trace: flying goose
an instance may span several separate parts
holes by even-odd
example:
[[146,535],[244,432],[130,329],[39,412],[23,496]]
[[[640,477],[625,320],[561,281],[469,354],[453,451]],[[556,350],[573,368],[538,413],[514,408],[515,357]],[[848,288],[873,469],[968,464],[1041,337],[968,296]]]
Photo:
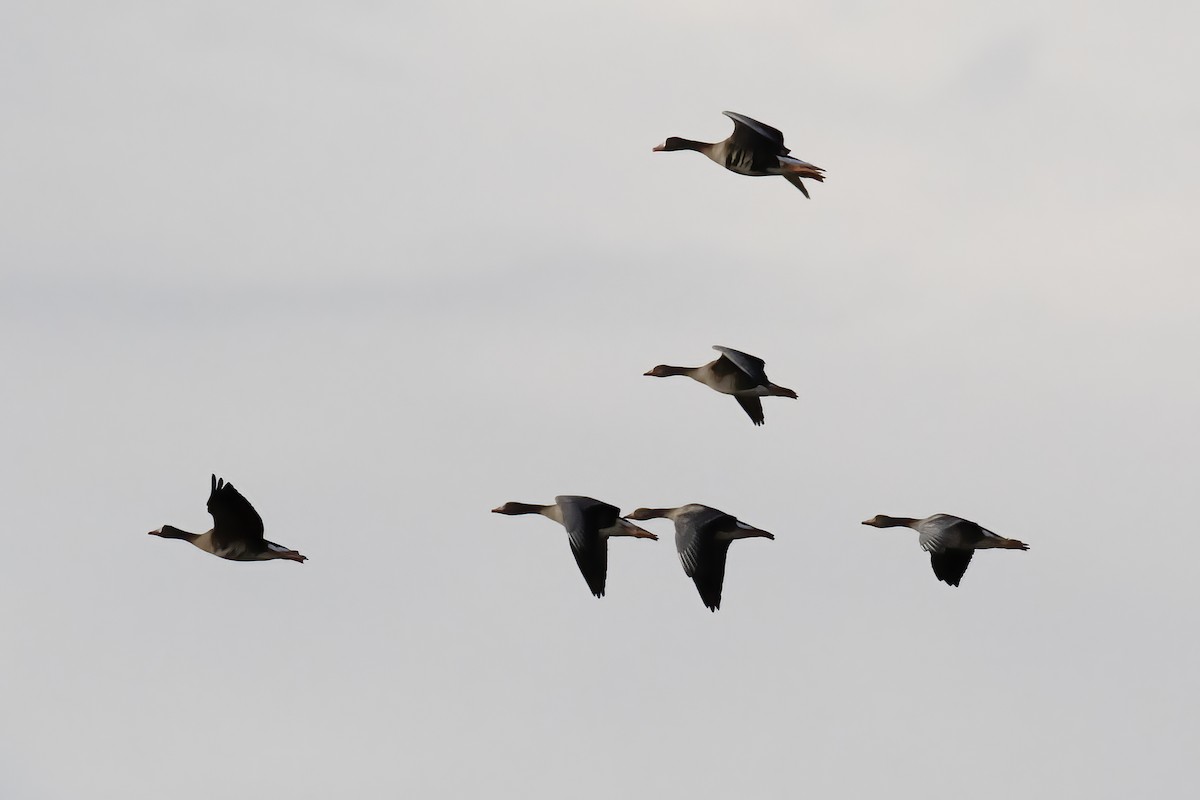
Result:
[[614,536],[628,536],[658,540],[657,536],[621,518],[619,508],[585,496],[556,496],[554,505],[544,505],[510,502],[493,509],[493,513],[509,515],[540,514],[562,525],[567,530],[571,549],[579,568],[593,595],[597,597],[604,597],[607,571],[607,538]]
[[689,377],[719,392],[733,395],[756,426],[764,424],[765,419],[760,399],[764,396],[777,396],[797,399],[795,391],[773,384],[767,377],[764,370],[765,362],[761,359],[736,350],[718,345],[712,348],[722,354],[719,358],[700,367],[682,367],[659,365],[644,374],[645,376],[662,377],[681,375]]
[[214,520],[214,528],[202,534],[192,533],[167,525],[148,533],[165,538],[186,540],[204,551],[226,559],[238,561],[255,561],[281,559],[304,562],[307,558],[296,551],[263,539],[264,527],[260,516],[245,497],[231,485],[213,475],[207,507]]
[[652,149],[656,152],[663,151],[694,150],[703,154],[718,164],[735,173],[750,176],[782,175],[808,198],[810,194],[800,178],[809,178],[823,183],[822,169],[804,161],[789,156],[790,151],[784,144],[783,134],[777,129],[735,112],[726,111],[722,113],[734,120],[734,131],[727,139],[716,143],[705,143],[678,137],[670,137],[662,144]]
[[993,548],[1028,550],[1029,546],[1015,539],[1005,538],[971,521],[952,515],[939,513],[922,519],[878,515],[861,523],[878,528],[897,527],[907,527],[918,531],[921,548],[930,553],[932,568],[937,579],[957,588],[971,560],[975,550]]
[[628,515],[626,519],[641,520],[665,517],[674,521],[676,533],[676,546],[685,574],[692,578],[706,607],[715,612],[720,607],[727,552],[732,540],[755,537],[775,538],[773,534],[749,525],[722,511],[699,504],[690,504],[675,508],[640,508]]

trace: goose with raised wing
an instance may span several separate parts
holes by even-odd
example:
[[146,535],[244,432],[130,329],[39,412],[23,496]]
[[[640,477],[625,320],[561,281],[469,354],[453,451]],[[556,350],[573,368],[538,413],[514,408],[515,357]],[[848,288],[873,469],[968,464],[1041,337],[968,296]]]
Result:
[[940,513],[921,519],[877,515],[861,524],[879,528],[906,527],[916,530],[919,534],[919,545],[930,554],[932,569],[937,578],[951,586],[958,586],[976,550],[993,548],[1006,549],[1028,550],[1029,546],[1020,541],[1001,536],[971,521],[953,515]]
[[781,175],[804,194],[807,199],[810,195],[801,178],[808,178],[820,182],[824,182],[823,169],[789,155],[790,151],[784,144],[783,134],[775,128],[738,113],[727,111],[722,113],[734,121],[734,131],[727,139],[716,143],[706,143],[678,137],[671,137],[652,149],[656,152],[690,150],[700,152],[716,163],[735,173],[748,176]]
[[214,521],[213,528],[203,534],[191,533],[169,525],[165,525],[148,533],[164,538],[185,540],[204,551],[225,559],[239,561],[256,561],[280,559],[302,562],[307,558],[296,551],[266,540],[262,518],[245,497],[231,484],[217,478],[214,473],[212,477],[210,497],[206,506]]
[[735,398],[756,426],[763,425],[765,420],[760,397],[775,396],[797,399],[796,391],[772,383],[766,376],[763,359],[720,345],[712,347],[723,355],[713,361],[698,367],[683,367],[660,365],[643,374],[654,377],[687,376],[718,392],[731,395]]
[[775,539],[773,534],[742,522],[733,516],[714,508],[698,504],[690,504],[675,508],[639,508],[626,517],[637,521],[659,518],[671,519],[675,526],[677,551],[685,574],[692,579],[706,607],[715,612],[720,608],[728,549],[733,540],[757,537]]
[[624,536],[657,540],[657,536],[622,518],[619,508],[586,496],[556,496],[554,504],[548,505],[508,502],[492,510],[491,512],[506,515],[521,515],[534,514],[544,516],[562,525],[567,531],[571,550],[579,568],[592,594],[598,598],[605,595],[607,568],[607,541],[609,537]]

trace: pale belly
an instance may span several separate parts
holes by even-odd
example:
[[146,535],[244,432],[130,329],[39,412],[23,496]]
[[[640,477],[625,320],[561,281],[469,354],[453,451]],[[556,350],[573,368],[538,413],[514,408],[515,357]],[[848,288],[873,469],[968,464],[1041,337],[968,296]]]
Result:
[[259,554],[251,551],[243,544],[239,543],[218,549],[212,539],[211,532],[207,532],[197,537],[192,543],[200,549],[224,559],[240,561],[250,561],[259,560]]

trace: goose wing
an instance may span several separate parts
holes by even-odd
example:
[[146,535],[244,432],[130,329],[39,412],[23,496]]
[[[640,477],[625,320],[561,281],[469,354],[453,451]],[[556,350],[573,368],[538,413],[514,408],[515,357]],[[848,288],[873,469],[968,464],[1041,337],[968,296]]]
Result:
[[756,426],[762,426],[765,422],[765,415],[762,406],[761,399],[757,396],[749,396],[735,395],[735,399],[747,414]]
[[737,147],[760,148],[767,144],[773,146],[781,156],[791,152],[785,147],[783,133],[775,128],[743,115],[735,112],[726,111],[722,113],[733,120],[735,125],[734,132],[729,138]]
[[715,534],[737,526],[736,518],[715,509],[705,507],[697,511],[683,515],[676,520],[676,546],[685,572],[693,581],[706,607],[713,611],[720,607],[727,554],[731,539],[718,540]]
[[805,197],[811,199],[811,196],[809,192],[799,176],[785,173],[783,176],[787,181],[800,190]]
[[602,597],[605,592],[607,565],[607,540],[600,532],[616,524],[620,514],[618,507],[590,498],[578,496],[558,496],[556,502],[562,510],[563,525],[567,529],[571,549],[581,573],[594,596]]
[[214,473],[212,477],[211,492],[206,506],[214,520],[213,539],[218,548],[224,548],[236,542],[242,542],[250,544],[263,542],[264,526],[261,517],[246,498],[230,484],[218,479]]
[[972,558],[974,550],[949,549],[944,551],[931,553],[931,565],[936,577],[951,586],[958,586]]
[[985,530],[975,523],[950,514],[936,514],[922,521],[918,527],[920,547],[929,552],[940,552],[953,548],[970,548],[985,535]]
[[721,353],[722,357],[753,381],[759,386],[764,386],[769,383],[765,371],[765,361],[759,358],[734,349],[714,344],[713,349]]

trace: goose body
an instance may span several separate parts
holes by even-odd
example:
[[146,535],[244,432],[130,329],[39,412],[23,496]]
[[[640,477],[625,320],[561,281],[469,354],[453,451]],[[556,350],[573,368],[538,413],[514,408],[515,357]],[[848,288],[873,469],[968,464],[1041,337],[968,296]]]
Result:
[[594,596],[601,597],[605,594],[607,568],[607,539],[614,536],[629,536],[640,538],[657,539],[657,536],[622,518],[617,507],[589,497],[581,496],[557,496],[553,505],[544,505],[510,502],[493,509],[492,512],[507,515],[535,514],[544,516],[562,525],[567,531],[571,550],[588,587]]
[[264,527],[261,517],[245,497],[231,485],[213,475],[207,507],[214,520],[214,527],[206,532],[198,534],[185,531],[170,525],[165,525],[149,534],[167,538],[185,540],[204,551],[224,559],[239,561],[256,561],[280,559],[304,562],[307,558],[298,552],[264,539]]
[[775,396],[797,399],[796,391],[773,384],[765,375],[765,363],[762,359],[730,348],[717,345],[712,348],[721,353],[720,358],[698,367],[682,367],[658,365],[643,375],[655,377],[687,376],[718,392],[733,395],[756,426],[764,424],[765,418],[760,397]]
[[640,508],[628,515],[627,519],[640,520],[659,518],[671,519],[675,524],[677,552],[686,575],[692,579],[706,607],[714,612],[720,608],[727,555],[730,544],[737,539],[757,537],[775,539],[773,534],[742,522],[733,516],[714,508],[698,504],[691,504],[675,508]]
[[922,519],[892,517],[885,515],[878,515],[862,524],[880,528],[891,527],[907,527],[918,531],[920,547],[930,553],[932,568],[937,578],[951,586],[958,586],[976,550],[991,548],[1029,550],[1028,544],[1001,536],[971,521],[949,514],[936,514]]
[[735,112],[722,112],[734,121],[734,131],[727,139],[716,143],[705,143],[673,136],[652,150],[657,151],[693,150],[702,153],[716,163],[737,174],[749,176],[782,175],[808,198],[810,194],[800,178],[809,178],[823,183],[823,170],[815,165],[790,156],[790,151],[784,144],[783,134],[777,129]]

